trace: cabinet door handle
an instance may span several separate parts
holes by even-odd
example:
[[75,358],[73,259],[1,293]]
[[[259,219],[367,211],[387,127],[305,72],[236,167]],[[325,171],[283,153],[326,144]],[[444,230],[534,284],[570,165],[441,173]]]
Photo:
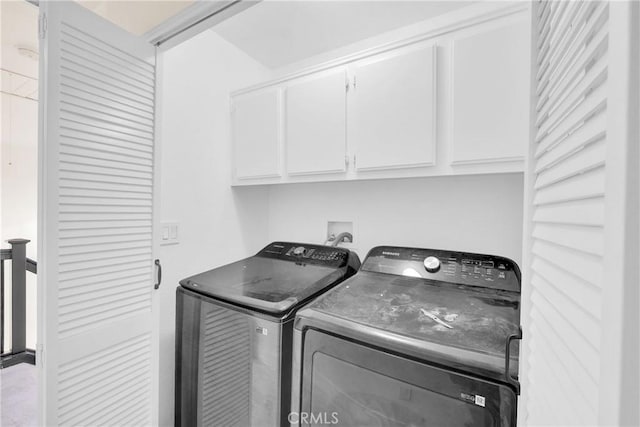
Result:
[[159,258],[158,260],[157,258],[154,262],[157,272],[157,280],[155,284],[154,285],[154,289],[156,289],[157,290],[160,286],[162,278],[162,269]]

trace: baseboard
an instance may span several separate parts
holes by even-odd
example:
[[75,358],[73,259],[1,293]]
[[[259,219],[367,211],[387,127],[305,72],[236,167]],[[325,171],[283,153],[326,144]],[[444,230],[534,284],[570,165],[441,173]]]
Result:
[[27,349],[25,351],[17,353],[11,353],[0,356],[0,369],[2,369],[22,363],[26,363],[34,365],[36,361],[35,350]]

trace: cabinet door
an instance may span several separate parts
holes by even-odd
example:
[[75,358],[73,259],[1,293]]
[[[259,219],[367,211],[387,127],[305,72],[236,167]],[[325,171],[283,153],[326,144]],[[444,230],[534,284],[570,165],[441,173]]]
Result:
[[356,163],[356,170],[368,170],[423,166],[433,165],[435,157],[435,47],[422,45],[399,52],[381,55],[355,67],[354,97],[350,117],[351,134],[355,143]]
[[494,28],[454,41],[453,46],[452,144],[451,151],[452,164],[464,164],[519,160],[523,158],[529,132],[528,125],[529,108],[528,99],[529,86],[528,75],[529,60],[528,27],[525,20],[521,22]]
[[333,72],[294,83],[286,89],[286,133],[287,173],[293,175],[339,172],[345,172],[346,138],[346,73],[343,69],[338,72]]
[[235,177],[238,179],[275,177],[280,176],[280,155],[279,151],[280,143],[280,113],[279,90],[272,89],[265,91],[240,95],[233,99],[233,132]]

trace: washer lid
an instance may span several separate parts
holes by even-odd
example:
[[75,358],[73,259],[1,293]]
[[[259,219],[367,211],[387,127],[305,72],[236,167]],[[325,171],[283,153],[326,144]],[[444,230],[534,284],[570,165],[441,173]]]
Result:
[[393,333],[417,339],[498,356],[504,356],[506,339],[510,334],[518,332],[520,299],[517,293],[451,285],[446,283],[414,278],[367,272],[360,272],[340,286],[321,296],[307,307],[335,316],[378,329],[383,333]]
[[[425,279],[362,271],[326,293],[297,313],[295,327],[300,330],[312,326],[392,351],[447,365],[488,377],[504,381],[505,350],[508,337],[519,332],[520,293],[463,285],[456,286],[449,283]],[[511,344],[510,367],[513,376],[517,376],[518,362],[518,341]]]
[[355,255],[345,249],[305,244],[274,242],[254,256],[186,278],[180,282],[182,286],[202,294],[276,315],[288,312],[318,293],[336,284],[355,273],[355,269],[348,265]]

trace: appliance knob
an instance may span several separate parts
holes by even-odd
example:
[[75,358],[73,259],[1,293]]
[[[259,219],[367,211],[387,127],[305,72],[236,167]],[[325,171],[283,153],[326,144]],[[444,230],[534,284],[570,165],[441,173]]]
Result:
[[301,246],[294,248],[293,253],[294,255],[299,256],[303,255],[305,252],[305,248]]
[[440,268],[441,264],[440,260],[436,257],[432,256],[428,256],[424,261],[424,265],[427,271],[431,273],[433,273],[437,272]]

